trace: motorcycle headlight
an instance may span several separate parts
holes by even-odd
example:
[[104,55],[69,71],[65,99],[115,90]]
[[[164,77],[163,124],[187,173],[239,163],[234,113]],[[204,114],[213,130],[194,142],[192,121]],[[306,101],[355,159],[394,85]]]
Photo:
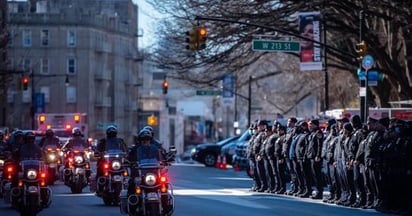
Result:
[[4,162],[6,162],[4,160],[0,160],[0,166],[4,166]]
[[115,170],[119,170],[121,167],[121,163],[118,161],[113,161],[112,164],[112,169]]
[[54,154],[49,154],[48,156],[49,160],[54,161],[56,159],[56,155]]
[[145,182],[148,186],[152,186],[156,184],[156,175],[152,174],[153,173],[148,173],[145,177]]
[[74,158],[76,163],[82,163],[83,161],[83,157],[81,156],[75,156],[75,158]]
[[31,180],[33,180],[37,178],[37,171],[35,170],[28,170],[27,174],[27,178]]

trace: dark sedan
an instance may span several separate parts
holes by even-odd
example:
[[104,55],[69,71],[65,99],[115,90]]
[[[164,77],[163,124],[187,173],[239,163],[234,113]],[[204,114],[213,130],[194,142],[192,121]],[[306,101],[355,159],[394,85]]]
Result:
[[239,136],[233,136],[220,141],[216,143],[206,143],[197,145],[192,151],[191,154],[191,158],[196,161],[204,164],[209,167],[214,166],[217,160],[217,158],[220,153],[222,147],[230,143],[239,138]]

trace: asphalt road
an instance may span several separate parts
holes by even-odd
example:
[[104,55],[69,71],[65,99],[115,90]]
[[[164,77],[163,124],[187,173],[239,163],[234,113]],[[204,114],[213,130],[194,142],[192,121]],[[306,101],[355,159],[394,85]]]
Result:
[[[188,216],[215,216],[226,215],[246,216],[255,215],[264,216],[269,215],[273,216],[280,215],[284,216],[307,215],[337,215],[387,215],[371,210],[356,209],[321,203],[321,201],[293,197],[282,195],[274,195],[270,194],[249,192],[248,190],[252,183],[250,178],[248,178],[244,172],[234,172],[232,169],[228,170],[221,170],[213,168],[209,168],[196,164],[189,164],[179,163],[170,167],[169,172],[169,179],[174,185],[173,191],[175,196],[175,211],[173,215]],[[82,194],[71,194],[70,189],[59,181],[52,187],[53,193],[53,200],[51,205],[48,209],[44,209],[39,215],[46,216],[69,216],[74,215],[79,216],[86,215],[90,216],[115,215],[120,215],[119,207],[115,206],[105,206],[102,200],[90,193],[88,188],[85,188]],[[18,212],[6,205],[0,200],[0,215],[19,215]]]

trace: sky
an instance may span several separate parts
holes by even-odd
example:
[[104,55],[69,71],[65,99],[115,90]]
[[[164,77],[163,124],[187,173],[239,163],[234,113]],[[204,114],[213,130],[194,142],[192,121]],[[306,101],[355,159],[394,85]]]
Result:
[[139,45],[142,49],[149,46],[155,42],[153,38],[155,28],[152,27],[155,26],[156,20],[160,19],[162,15],[152,8],[150,4],[146,3],[146,0],[133,0],[134,3],[138,5],[138,16],[139,24],[138,22],[139,30],[139,34],[143,33],[143,37],[139,37]]

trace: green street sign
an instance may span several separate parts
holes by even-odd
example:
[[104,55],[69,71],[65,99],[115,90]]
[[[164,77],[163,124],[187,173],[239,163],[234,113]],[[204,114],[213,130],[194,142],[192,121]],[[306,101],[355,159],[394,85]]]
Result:
[[196,95],[201,96],[217,96],[222,94],[222,91],[218,89],[217,90],[215,89],[207,89],[203,90],[196,90]]
[[263,109],[263,107],[251,107],[251,110],[254,111],[262,111]]
[[255,51],[275,52],[300,52],[300,42],[292,41],[284,41],[264,40],[253,40],[252,43],[252,49]]

